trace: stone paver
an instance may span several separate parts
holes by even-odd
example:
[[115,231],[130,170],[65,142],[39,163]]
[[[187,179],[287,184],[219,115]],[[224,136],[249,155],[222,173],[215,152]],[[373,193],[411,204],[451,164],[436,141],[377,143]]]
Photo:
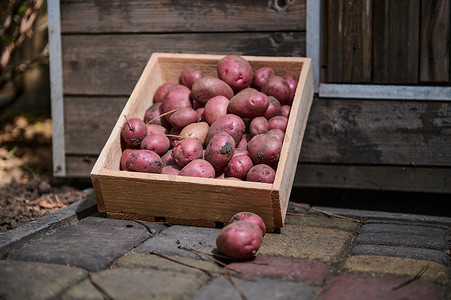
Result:
[[406,299],[415,300],[422,300],[426,299],[431,300],[435,300],[444,299],[445,293],[445,289],[441,286],[431,282],[420,280],[416,280],[405,286],[395,290],[392,289],[407,281],[408,277],[401,278],[388,276],[384,277],[375,276],[363,274],[346,274],[339,276],[334,280],[324,296],[323,300],[353,300],[357,299],[374,300],[386,299],[395,300],[402,300]]
[[281,256],[304,259],[317,260],[327,263],[334,263],[340,261],[349,250],[354,235],[348,232],[332,229],[318,227],[287,225],[282,228],[281,234],[266,234],[263,240],[262,245],[258,253],[259,255],[276,256]]
[[408,235],[422,236],[426,236],[438,238],[449,237],[451,231],[439,227],[425,226],[416,225],[408,224],[386,223],[370,223],[364,225],[360,228],[359,233],[394,233]]
[[[108,293],[114,299],[189,299],[206,283],[205,279],[194,274],[142,268],[119,268],[115,269],[110,269],[93,274],[92,277],[95,283]],[[62,299],[81,299],[85,300],[96,299],[104,299],[88,278],[79,284],[71,288],[63,295]]]
[[442,238],[433,236],[424,236],[408,235],[401,233],[361,233],[355,238],[354,242],[355,244],[374,245],[379,245],[396,246],[416,248],[433,249],[438,250],[445,251],[449,245],[449,242],[443,236]]
[[421,275],[421,279],[437,282],[443,284],[447,284],[449,275],[448,274],[449,268],[434,262],[429,261],[406,258],[393,257],[370,255],[358,255],[347,258],[343,265],[344,270],[348,272],[355,272],[373,274],[380,276],[392,275],[410,277],[414,277],[423,267],[427,266],[426,271]]
[[69,287],[76,284],[88,276],[88,273],[84,270],[79,268],[52,264],[48,264],[36,262],[10,261],[8,260],[0,260],[0,299],[54,299]]
[[186,247],[209,252],[213,251],[216,247],[216,238],[221,229],[187,226],[173,225],[162,232],[153,238],[146,241],[134,250],[136,253],[156,252],[161,254],[170,255],[175,255],[200,259],[204,256],[195,252],[179,249],[179,246]]
[[[107,267],[116,259],[131,250],[145,240],[153,236],[145,227],[132,221],[106,219],[89,217],[89,221],[65,228],[42,238],[12,253],[8,258],[12,259],[30,261],[39,261],[81,267],[90,271],[95,271],[103,269]],[[161,224],[149,224],[156,232],[163,229]]]
[[350,252],[351,255],[374,255],[395,257],[414,258],[412,259],[427,260],[432,261],[444,265],[449,265],[450,261],[450,257],[443,251],[435,250],[431,249],[415,248],[404,247],[398,246],[376,245],[368,245],[360,244],[353,247]]
[[279,257],[272,257],[257,255],[254,260],[242,262],[235,262],[228,265],[231,268],[238,271],[242,274],[258,277],[266,277],[281,280],[301,281],[317,285],[323,284],[331,272],[331,268],[327,265],[321,262],[298,259]]
[[[317,299],[320,292],[319,288],[312,287],[304,283],[285,281],[281,281],[265,278],[261,278],[250,281],[233,278],[233,280],[243,292],[247,299],[251,300],[274,299],[294,300],[303,299],[307,300],[312,299]],[[215,279],[207,285],[203,287],[194,299],[199,300],[209,300],[213,299],[218,300],[241,299],[240,295],[229,280],[224,277]]]
[[286,214],[285,225],[308,226],[315,227],[319,227],[339,230],[346,231],[351,233],[356,234],[360,227],[360,224],[356,222],[342,220],[335,218],[331,218],[324,216],[310,215],[306,216],[294,215]]

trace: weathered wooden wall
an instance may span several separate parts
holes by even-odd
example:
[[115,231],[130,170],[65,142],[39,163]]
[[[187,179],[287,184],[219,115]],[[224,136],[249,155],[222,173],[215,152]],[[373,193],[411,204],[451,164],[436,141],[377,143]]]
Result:
[[[152,52],[231,54],[273,56],[306,56],[306,0],[296,1],[193,1],[187,5],[185,1],[104,1],[62,0],[61,8],[66,170],[66,175],[87,177],[117,118]],[[451,193],[451,103],[445,102],[395,100],[326,99],[315,97],[302,149],[294,186],[343,187],[388,190],[430,191]],[[363,63],[367,60],[365,46],[356,58]],[[365,36],[364,28],[355,25],[357,36]],[[344,64],[335,68],[348,72],[349,64]],[[369,74],[353,72],[363,79]],[[433,76],[443,76],[439,70]],[[426,14],[435,13],[431,8]]]

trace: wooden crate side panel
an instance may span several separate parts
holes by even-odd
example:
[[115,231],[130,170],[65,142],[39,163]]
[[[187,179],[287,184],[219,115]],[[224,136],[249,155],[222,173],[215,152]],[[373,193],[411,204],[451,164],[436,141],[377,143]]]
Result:
[[450,61],[451,57],[450,50],[451,26],[450,21],[451,17],[450,4],[451,0],[421,0],[421,25],[420,48],[420,81],[425,82],[436,82],[451,83],[450,72]]
[[120,95],[125,96],[130,95],[150,56],[154,52],[183,53],[230,54],[269,56],[289,56],[300,57],[305,56],[305,33],[288,32],[280,33],[224,33],[206,34],[202,33],[184,34],[160,34],[156,35],[148,34],[89,35],[67,35],[62,37],[63,48],[62,52],[63,60],[63,81],[65,94],[81,95]]
[[451,104],[447,102],[409,101],[379,101],[352,99],[333,99],[315,98],[312,105],[300,159],[302,162],[344,164],[395,165],[405,165],[451,167]]
[[390,191],[423,192],[446,193],[451,193],[451,168],[403,166],[385,166],[322,164],[299,163],[294,183],[292,188],[303,187],[364,189],[367,190]]
[[373,13],[372,8],[372,0],[355,1],[339,0],[328,0],[324,9],[326,15],[324,20],[327,34],[326,52],[327,78],[329,82],[366,83],[371,82],[372,46],[372,17]]
[[404,84],[414,84],[418,82],[419,58],[419,54],[420,6],[420,0],[402,0],[396,1],[382,0],[380,1],[374,1],[374,22],[377,26],[373,27],[374,36],[373,71],[373,83]]
[[106,210],[107,212],[159,217],[168,217],[192,220],[207,220],[227,223],[235,213],[245,210],[252,211],[260,215],[268,226],[274,228],[274,222],[270,194],[272,185],[259,183],[244,184],[240,182],[231,182],[226,180],[171,176],[162,175],[101,170],[98,175]]
[[147,1],[143,0],[131,1],[103,0],[105,1],[67,0],[61,2],[62,32],[67,33],[77,33],[81,32],[92,33],[125,32],[198,32],[247,31],[284,31],[305,30],[305,0],[283,1],[262,1],[258,0],[244,1],[233,0],[229,1],[214,0],[210,1],[175,1],[171,0],[155,1]]

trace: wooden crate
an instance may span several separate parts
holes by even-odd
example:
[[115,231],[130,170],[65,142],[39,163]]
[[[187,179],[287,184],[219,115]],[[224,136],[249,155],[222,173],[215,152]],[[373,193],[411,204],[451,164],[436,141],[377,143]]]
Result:
[[295,57],[272,57],[244,56],[255,69],[265,66],[272,67],[277,74],[287,74],[300,76],[292,107],[274,183],[263,183],[189,177],[121,171],[120,166],[121,149],[120,131],[127,118],[139,117],[143,118],[145,110],[152,104],[153,94],[160,85],[166,82],[177,82],[181,72],[187,67],[198,68],[208,75],[217,76],[216,69],[217,63],[224,55],[182,54],[153,53],[123,110],[91,173],[91,178],[95,192],[99,210],[107,213],[108,217],[149,221],[164,220],[168,223],[210,227],[220,227],[239,211],[251,211],[261,216],[270,232],[283,226],[288,203],[307,121],[313,97],[313,80],[311,60],[307,58]]

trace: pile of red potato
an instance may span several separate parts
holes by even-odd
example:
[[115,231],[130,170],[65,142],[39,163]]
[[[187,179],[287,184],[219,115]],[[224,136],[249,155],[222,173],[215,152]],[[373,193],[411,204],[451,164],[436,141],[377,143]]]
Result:
[[291,75],[277,74],[268,66],[254,70],[247,60],[238,55],[227,55],[219,61],[217,67],[217,77],[205,75],[199,69],[186,69],[180,74],[179,83],[166,83],[158,87],[154,95],[153,103],[146,111],[142,119],[136,118],[127,119],[122,128],[121,133],[124,150],[121,159],[121,169],[130,171],[169,174],[210,178],[221,178],[273,183],[294,95],[297,85],[297,78]]

